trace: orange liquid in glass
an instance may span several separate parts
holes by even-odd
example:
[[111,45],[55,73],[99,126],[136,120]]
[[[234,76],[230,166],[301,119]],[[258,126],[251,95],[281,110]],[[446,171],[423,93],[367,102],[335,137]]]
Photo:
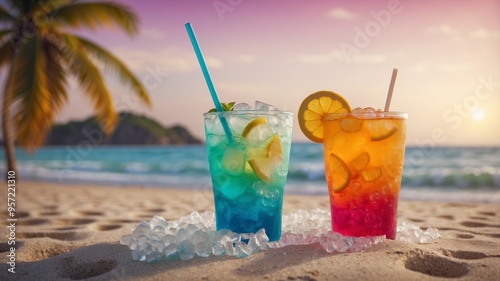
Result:
[[397,208],[403,168],[406,136],[406,114],[390,113],[381,113],[384,115],[370,115],[360,114],[331,114],[323,121],[324,129],[324,153],[326,176],[329,188],[333,230],[347,236],[376,236],[385,235],[389,239],[395,239],[397,222]]

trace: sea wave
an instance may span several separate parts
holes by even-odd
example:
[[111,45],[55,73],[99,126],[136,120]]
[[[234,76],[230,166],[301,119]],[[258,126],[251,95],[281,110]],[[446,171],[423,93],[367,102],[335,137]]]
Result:
[[[42,148],[32,155],[17,153],[19,172],[22,178],[34,180],[51,181],[66,183],[95,183],[113,185],[131,185],[169,187],[205,187],[211,183],[205,146],[194,146],[191,147],[95,147],[92,152],[78,157],[65,147],[57,148]],[[428,189],[448,192],[452,190],[496,192],[500,194],[500,148],[436,148],[421,161],[417,162],[414,157],[420,148],[407,148],[402,184],[402,190],[417,190]],[[287,182],[287,192],[305,194],[326,194],[326,187],[322,146],[315,144],[293,144],[290,159],[289,172]],[[5,170],[5,160],[0,165],[0,170]],[[2,150],[0,152],[0,159],[4,158]]]
[[[478,187],[496,187],[500,188],[500,168],[489,167],[475,168],[457,168],[413,169],[403,170],[402,185],[414,187],[424,186],[437,187],[454,187],[465,188],[469,187],[473,188]],[[289,170],[288,181],[325,181],[325,174],[323,164],[312,164],[308,163],[303,165],[291,165]]]

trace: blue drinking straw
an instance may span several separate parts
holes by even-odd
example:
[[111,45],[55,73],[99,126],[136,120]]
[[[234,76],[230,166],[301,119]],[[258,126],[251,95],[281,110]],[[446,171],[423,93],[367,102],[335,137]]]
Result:
[[[198,60],[208,87],[213,101],[216,109],[219,113],[223,111],[223,109],[220,102],[215,88],[211,79],[209,71],[205,62],[200,48],[193,30],[190,23],[186,23],[185,25],[192,44]],[[224,116],[220,116],[221,123],[223,127],[225,133],[229,141],[232,142],[233,139],[232,134],[227,121]]]

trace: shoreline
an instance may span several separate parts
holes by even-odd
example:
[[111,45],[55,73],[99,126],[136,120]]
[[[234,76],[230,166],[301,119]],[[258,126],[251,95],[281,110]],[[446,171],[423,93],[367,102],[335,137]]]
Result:
[[[154,215],[159,215],[168,220],[176,220],[195,210],[200,211],[213,210],[211,191],[196,191],[169,189],[109,186],[70,185],[20,181],[16,190],[17,205],[16,214],[18,219],[15,232],[16,244],[16,275],[8,272],[8,228],[2,227],[0,243],[0,280],[9,280],[15,275],[15,280],[163,280],[170,278],[178,280],[356,280],[446,280],[453,277],[462,280],[500,280],[500,208],[499,204],[412,201],[400,200],[398,218],[416,224],[422,228],[433,227],[438,229],[442,237],[428,244],[418,244],[389,240],[371,247],[362,252],[328,254],[317,244],[284,247],[260,252],[247,258],[221,257],[196,258],[187,261],[175,260],[149,264],[132,260],[130,249],[118,242],[121,236],[129,233],[136,224],[143,220],[149,220]],[[328,196],[286,194],[284,202],[283,214],[299,210],[326,209],[330,206]],[[6,193],[2,191],[0,201],[7,202]],[[5,224],[6,219],[4,211],[1,217]]]
[[[500,204],[500,190],[486,189],[473,190],[465,188],[460,188],[448,189],[441,187],[407,187],[403,186],[400,192],[399,200],[410,201],[426,201],[446,203],[467,203],[490,204]],[[106,182],[92,181],[86,182],[75,180],[67,180],[63,183],[56,180],[40,180],[29,178],[22,182],[29,184],[37,183],[58,185],[63,186],[83,186],[87,187],[92,186],[102,188],[141,188],[157,190],[172,190],[211,192],[211,184],[172,184],[170,183],[168,187],[163,184],[144,183],[143,185],[135,183],[125,184],[119,184],[111,182]],[[316,191],[318,184],[309,185],[306,183],[302,185],[298,183],[288,183],[285,187],[285,196],[328,196],[326,181],[322,191]],[[298,191],[300,186],[304,186],[308,192]]]

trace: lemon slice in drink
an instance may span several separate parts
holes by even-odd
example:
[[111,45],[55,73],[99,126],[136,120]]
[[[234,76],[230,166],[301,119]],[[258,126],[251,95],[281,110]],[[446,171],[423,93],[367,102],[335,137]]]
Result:
[[340,127],[344,132],[353,133],[358,132],[361,128],[363,124],[363,121],[359,119],[353,117],[349,117],[341,120],[340,121]]
[[242,137],[251,140],[259,140],[264,139],[268,137],[272,134],[272,130],[268,124],[266,118],[262,117],[254,119],[252,121],[248,123],[242,132]]
[[357,156],[352,160],[349,163],[349,167],[354,170],[358,171],[362,170],[367,166],[370,161],[370,157],[368,153],[367,152],[363,152]]
[[279,134],[275,134],[271,139],[266,148],[265,157],[257,157],[249,160],[248,162],[254,172],[259,178],[265,182],[269,182],[272,173],[275,168],[281,163],[283,156],[283,149],[281,139]]
[[322,121],[324,116],[327,114],[336,113],[346,113],[351,112],[350,106],[344,98],[338,94],[330,91],[319,91],[310,95],[304,99],[299,108],[298,115],[298,121],[300,128],[305,136],[312,141],[322,143],[323,141],[323,125]]
[[332,153],[330,156],[329,166],[332,185],[333,192],[339,192],[345,189],[348,185],[351,179],[351,174],[348,167],[343,160],[336,155]]
[[392,136],[396,133],[397,133],[398,129],[390,120],[370,120],[366,122],[365,121],[365,126],[370,133],[370,137],[372,141],[379,141],[384,140]]
[[361,175],[364,181],[367,182],[372,182],[377,180],[382,176],[382,172],[380,167],[376,167],[374,168],[366,169],[362,171],[361,170]]

